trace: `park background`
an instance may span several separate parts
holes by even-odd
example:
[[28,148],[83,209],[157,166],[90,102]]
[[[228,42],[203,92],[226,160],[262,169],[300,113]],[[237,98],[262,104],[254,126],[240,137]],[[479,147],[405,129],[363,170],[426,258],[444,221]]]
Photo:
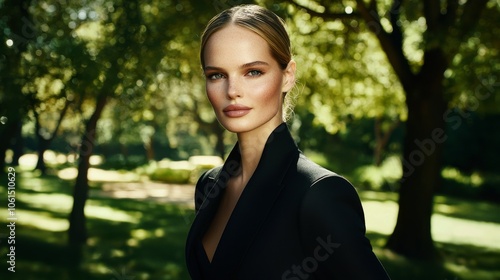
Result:
[[[184,262],[184,242],[193,216],[192,187],[201,172],[220,163],[236,139],[220,127],[205,96],[197,49],[201,31],[210,18],[225,8],[244,3],[259,3],[286,19],[298,68],[295,114],[288,124],[300,148],[313,160],[347,177],[357,188],[364,205],[368,234],[376,253],[393,279],[500,279],[500,128],[500,100],[498,86],[500,33],[498,0],[464,0],[422,1],[360,0],[326,1],[154,0],[14,1],[0,0],[0,168],[2,172],[0,184],[0,274],[2,279],[189,279]],[[16,273],[7,271],[8,238],[8,173],[15,173],[16,225]]]

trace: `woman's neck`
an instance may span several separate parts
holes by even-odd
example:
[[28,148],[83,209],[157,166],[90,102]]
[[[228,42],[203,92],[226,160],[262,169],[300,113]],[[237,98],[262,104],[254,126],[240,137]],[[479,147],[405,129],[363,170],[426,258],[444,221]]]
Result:
[[274,130],[274,129],[281,124],[279,123],[271,125],[268,125],[252,131],[242,133],[238,133],[238,137],[239,149],[241,157],[241,171],[235,179],[240,182],[242,186],[245,186],[248,181],[251,177],[256,169],[260,160],[266,143],[270,135]]

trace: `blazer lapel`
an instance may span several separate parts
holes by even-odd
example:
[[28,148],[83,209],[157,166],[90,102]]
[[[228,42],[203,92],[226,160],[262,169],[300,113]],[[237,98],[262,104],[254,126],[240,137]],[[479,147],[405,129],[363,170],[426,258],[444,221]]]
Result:
[[214,174],[209,174],[206,180],[200,182],[201,186],[196,190],[195,199],[199,195],[204,195],[203,200],[199,207],[198,211],[195,213],[195,217],[188,234],[185,251],[187,263],[190,269],[193,279],[202,279],[198,266],[194,265],[196,262],[195,247],[197,242],[201,240],[216,212],[227,182],[233,170],[239,168],[235,164],[239,165],[240,159],[240,155],[238,151],[238,145],[236,144],[220,170]]
[[217,248],[212,263],[213,269],[217,270],[217,275],[224,276],[220,279],[228,278],[236,272],[240,263],[251,245],[253,240],[272,208],[276,199],[280,193],[283,187],[282,182],[291,164],[297,161],[299,155],[299,151],[284,122],[275,129],[268,139],[260,161],[253,175],[246,186],[237,203],[227,224]]

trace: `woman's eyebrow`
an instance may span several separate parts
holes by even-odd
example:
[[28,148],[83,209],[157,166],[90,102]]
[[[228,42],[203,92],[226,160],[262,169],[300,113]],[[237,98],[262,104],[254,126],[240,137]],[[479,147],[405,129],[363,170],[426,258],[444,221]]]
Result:
[[[254,61],[252,62],[247,63],[240,65],[242,66],[238,67],[242,69],[247,68],[262,65],[268,66],[269,64],[269,63],[262,61]],[[214,70],[215,71],[219,71],[223,70],[223,68],[209,65],[204,67],[204,71]]]
[[240,66],[240,68],[246,68],[255,66],[264,65],[268,66],[269,64],[269,63],[262,61],[256,61],[252,62],[246,63]]
[[213,70],[219,71],[223,69],[222,68],[213,66],[205,66],[204,69],[204,71]]
[[262,65],[268,66],[269,64],[267,62],[261,61],[253,61],[255,62],[246,63],[240,66],[240,68],[247,68],[255,66]]

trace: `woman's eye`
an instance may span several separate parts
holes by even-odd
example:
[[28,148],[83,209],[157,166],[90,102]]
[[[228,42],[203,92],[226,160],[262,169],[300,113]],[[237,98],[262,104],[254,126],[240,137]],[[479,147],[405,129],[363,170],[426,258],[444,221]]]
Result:
[[224,78],[224,75],[220,73],[213,73],[215,74],[211,74],[207,75],[208,79],[212,80],[216,80]]
[[258,70],[253,70],[249,71],[247,75],[250,76],[258,76],[262,75],[262,72]]

